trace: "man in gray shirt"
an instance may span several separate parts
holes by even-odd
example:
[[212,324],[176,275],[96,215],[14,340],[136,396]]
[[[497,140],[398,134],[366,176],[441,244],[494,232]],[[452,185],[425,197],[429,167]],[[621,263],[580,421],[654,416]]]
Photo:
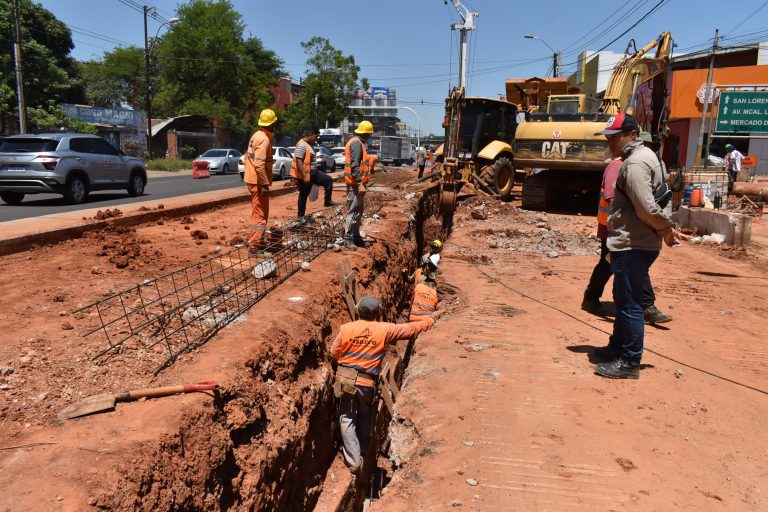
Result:
[[615,186],[616,191],[609,210],[607,247],[610,252],[611,267],[614,277],[613,293],[616,311],[612,335],[607,346],[596,349],[592,357],[604,361],[596,365],[596,372],[604,377],[635,379],[639,378],[639,367],[642,356],[644,339],[643,286],[648,277],[648,270],[659,254],[663,241],[672,248],[680,243],[680,236],[669,217],[657,203],[653,193],[661,187],[664,173],[661,163],[654,152],[645,146],[639,136],[640,128],[634,117],[626,114],[617,114],[609,119],[606,129],[594,135],[605,134],[612,157],[624,157]]
[[423,176],[427,158],[427,153],[424,147],[419,147],[416,152],[416,162],[418,166],[419,171],[418,178],[422,178]]

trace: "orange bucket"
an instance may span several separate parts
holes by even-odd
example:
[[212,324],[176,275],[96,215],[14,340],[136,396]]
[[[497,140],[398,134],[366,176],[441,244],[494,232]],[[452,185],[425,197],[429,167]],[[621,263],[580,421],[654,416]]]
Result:
[[703,189],[699,186],[695,186],[691,192],[690,201],[690,207],[701,207],[703,200]]

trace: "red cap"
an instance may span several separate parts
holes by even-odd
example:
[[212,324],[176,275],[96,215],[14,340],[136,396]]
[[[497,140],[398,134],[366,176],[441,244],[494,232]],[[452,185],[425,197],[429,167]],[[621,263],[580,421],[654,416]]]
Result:
[[615,114],[609,118],[604,130],[594,133],[594,135],[611,135],[623,131],[628,132],[634,130],[640,133],[640,128],[637,122],[633,116],[626,114]]

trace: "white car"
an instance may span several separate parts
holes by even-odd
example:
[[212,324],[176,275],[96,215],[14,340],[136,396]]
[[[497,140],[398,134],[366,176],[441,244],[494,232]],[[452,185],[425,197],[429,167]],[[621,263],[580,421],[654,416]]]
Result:
[[[273,179],[286,179],[290,177],[290,173],[293,157],[291,152],[286,147],[273,147],[273,157],[274,161],[273,166]],[[238,163],[238,170],[242,181],[245,171],[243,158],[241,157]]]
[[342,169],[345,165],[345,147],[341,146],[337,146],[330,149],[332,156],[336,163],[336,167]]

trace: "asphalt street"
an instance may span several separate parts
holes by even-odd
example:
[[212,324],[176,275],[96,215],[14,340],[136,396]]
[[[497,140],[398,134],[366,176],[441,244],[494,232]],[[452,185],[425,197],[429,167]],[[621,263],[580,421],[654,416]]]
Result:
[[28,195],[20,205],[13,206],[0,202],[0,222],[95,208],[114,208],[122,205],[152,200],[164,199],[198,193],[240,187],[245,187],[238,174],[216,175],[206,179],[194,179],[188,175],[172,175],[149,178],[144,195],[137,197],[131,197],[124,191],[100,191],[91,193],[83,204],[77,205],[69,205],[65,203],[62,197],[54,194],[46,194]]

